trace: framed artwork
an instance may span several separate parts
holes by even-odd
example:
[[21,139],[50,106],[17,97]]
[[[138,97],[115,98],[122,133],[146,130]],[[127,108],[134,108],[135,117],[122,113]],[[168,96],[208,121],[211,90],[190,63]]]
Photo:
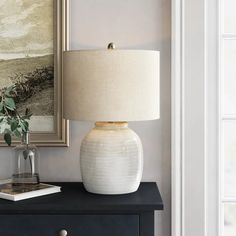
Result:
[[[28,107],[33,114],[30,122],[31,142],[39,146],[68,146],[69,142],[68,131],[69,122],[63,118],[63,105],[62,87],[63,83],[62,72],[63,68],[62,63],[62,52],[68,48],[68,36],[69,0],[0,0],[0,89],[6,87],[13,85],[17,86],[17,106],[20,113]],[[2,135],[0,141],[0,145],[5,145]]]

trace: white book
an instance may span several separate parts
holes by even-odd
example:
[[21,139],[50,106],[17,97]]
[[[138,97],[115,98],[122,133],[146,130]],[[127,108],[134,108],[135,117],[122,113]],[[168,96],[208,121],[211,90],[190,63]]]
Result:
[[0,198],[13,201],[17,201],[32,198],[46,195],[61,192],[61,187],[42,183],[38,184],[24,185],[13,185],[11,182],[7,181],[4,184],[1,180],[0,187]]

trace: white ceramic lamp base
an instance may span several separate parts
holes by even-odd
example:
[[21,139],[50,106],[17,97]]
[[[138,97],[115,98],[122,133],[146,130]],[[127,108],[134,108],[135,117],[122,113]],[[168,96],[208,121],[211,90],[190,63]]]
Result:
[[124,194],[134,192],[138,189],[141,180],[143,168],[143,154],[142,145],[139,137],[135,132],[128,128],[128,124],[125,122],[97,122],[95,127],[88,133],[82,142],[80,153],[80,161],[83,184],[88,192],[100,194]]

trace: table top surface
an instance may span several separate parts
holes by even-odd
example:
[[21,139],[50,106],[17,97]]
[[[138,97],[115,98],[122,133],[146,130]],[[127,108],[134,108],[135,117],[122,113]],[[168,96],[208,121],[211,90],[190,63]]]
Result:
[[128,211],[146,211],[163,210],[163,202],[156,183],[152,182],[145,182],[141,183],[139,189],[133,193],[121,195],[101,195],[89,193],[85,190],[82,183],[78,182],[58,182],[56,183],[49,183],[61,187],[62,192],[15,202],[0,199],[0,214],[80,214],[97,212],[101,212]]

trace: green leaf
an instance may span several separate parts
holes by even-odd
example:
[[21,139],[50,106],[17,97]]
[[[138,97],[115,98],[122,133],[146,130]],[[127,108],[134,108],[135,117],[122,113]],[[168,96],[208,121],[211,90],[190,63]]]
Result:
[[14,135],[19,138],[21,137],[21,133],[17,128],[14,132]]
[[34,114],[31,113],[29,108],[26,108],[25,113],[25,115],[21,117],[23,118],[21,119],[25,119],[30,120],[30,117]]
[[11,125],[12,121],[13,118],[11,117],[7,117],[6,120],[8,125]]
[[5,142],[9,145],[7,146],[11,146],[11,135],[9,133],[5,133],[4,136],[4,138]]
[[17,121],[13,121],[11,124],[11,131],[14,131],[18,126],[18,122]]
[[25,127],[23,122],[20,122],[19,124],[22,130],[22,131],[26,132]]
[[4,117],[0,118],[0,123],[2,123],[4,119]]
[[13,98],[6,97],[4,101],[5,101],[5,104],[8,109],[13,111],[16,107],[15,104],[15,103],[13,99]]
[[21,117],[23,121],[24,120],[30,120],[30,116],[31,118],[32,114],[27,114],[29,115],[25,115]]
[[22,120],[20,124],[20,126],[24,132],[27,132],[28,131],[29,123],[27,121],[23,120]]
[[3,104],[1,103],[0,103],[0,110],[1,112],[3,108]]

